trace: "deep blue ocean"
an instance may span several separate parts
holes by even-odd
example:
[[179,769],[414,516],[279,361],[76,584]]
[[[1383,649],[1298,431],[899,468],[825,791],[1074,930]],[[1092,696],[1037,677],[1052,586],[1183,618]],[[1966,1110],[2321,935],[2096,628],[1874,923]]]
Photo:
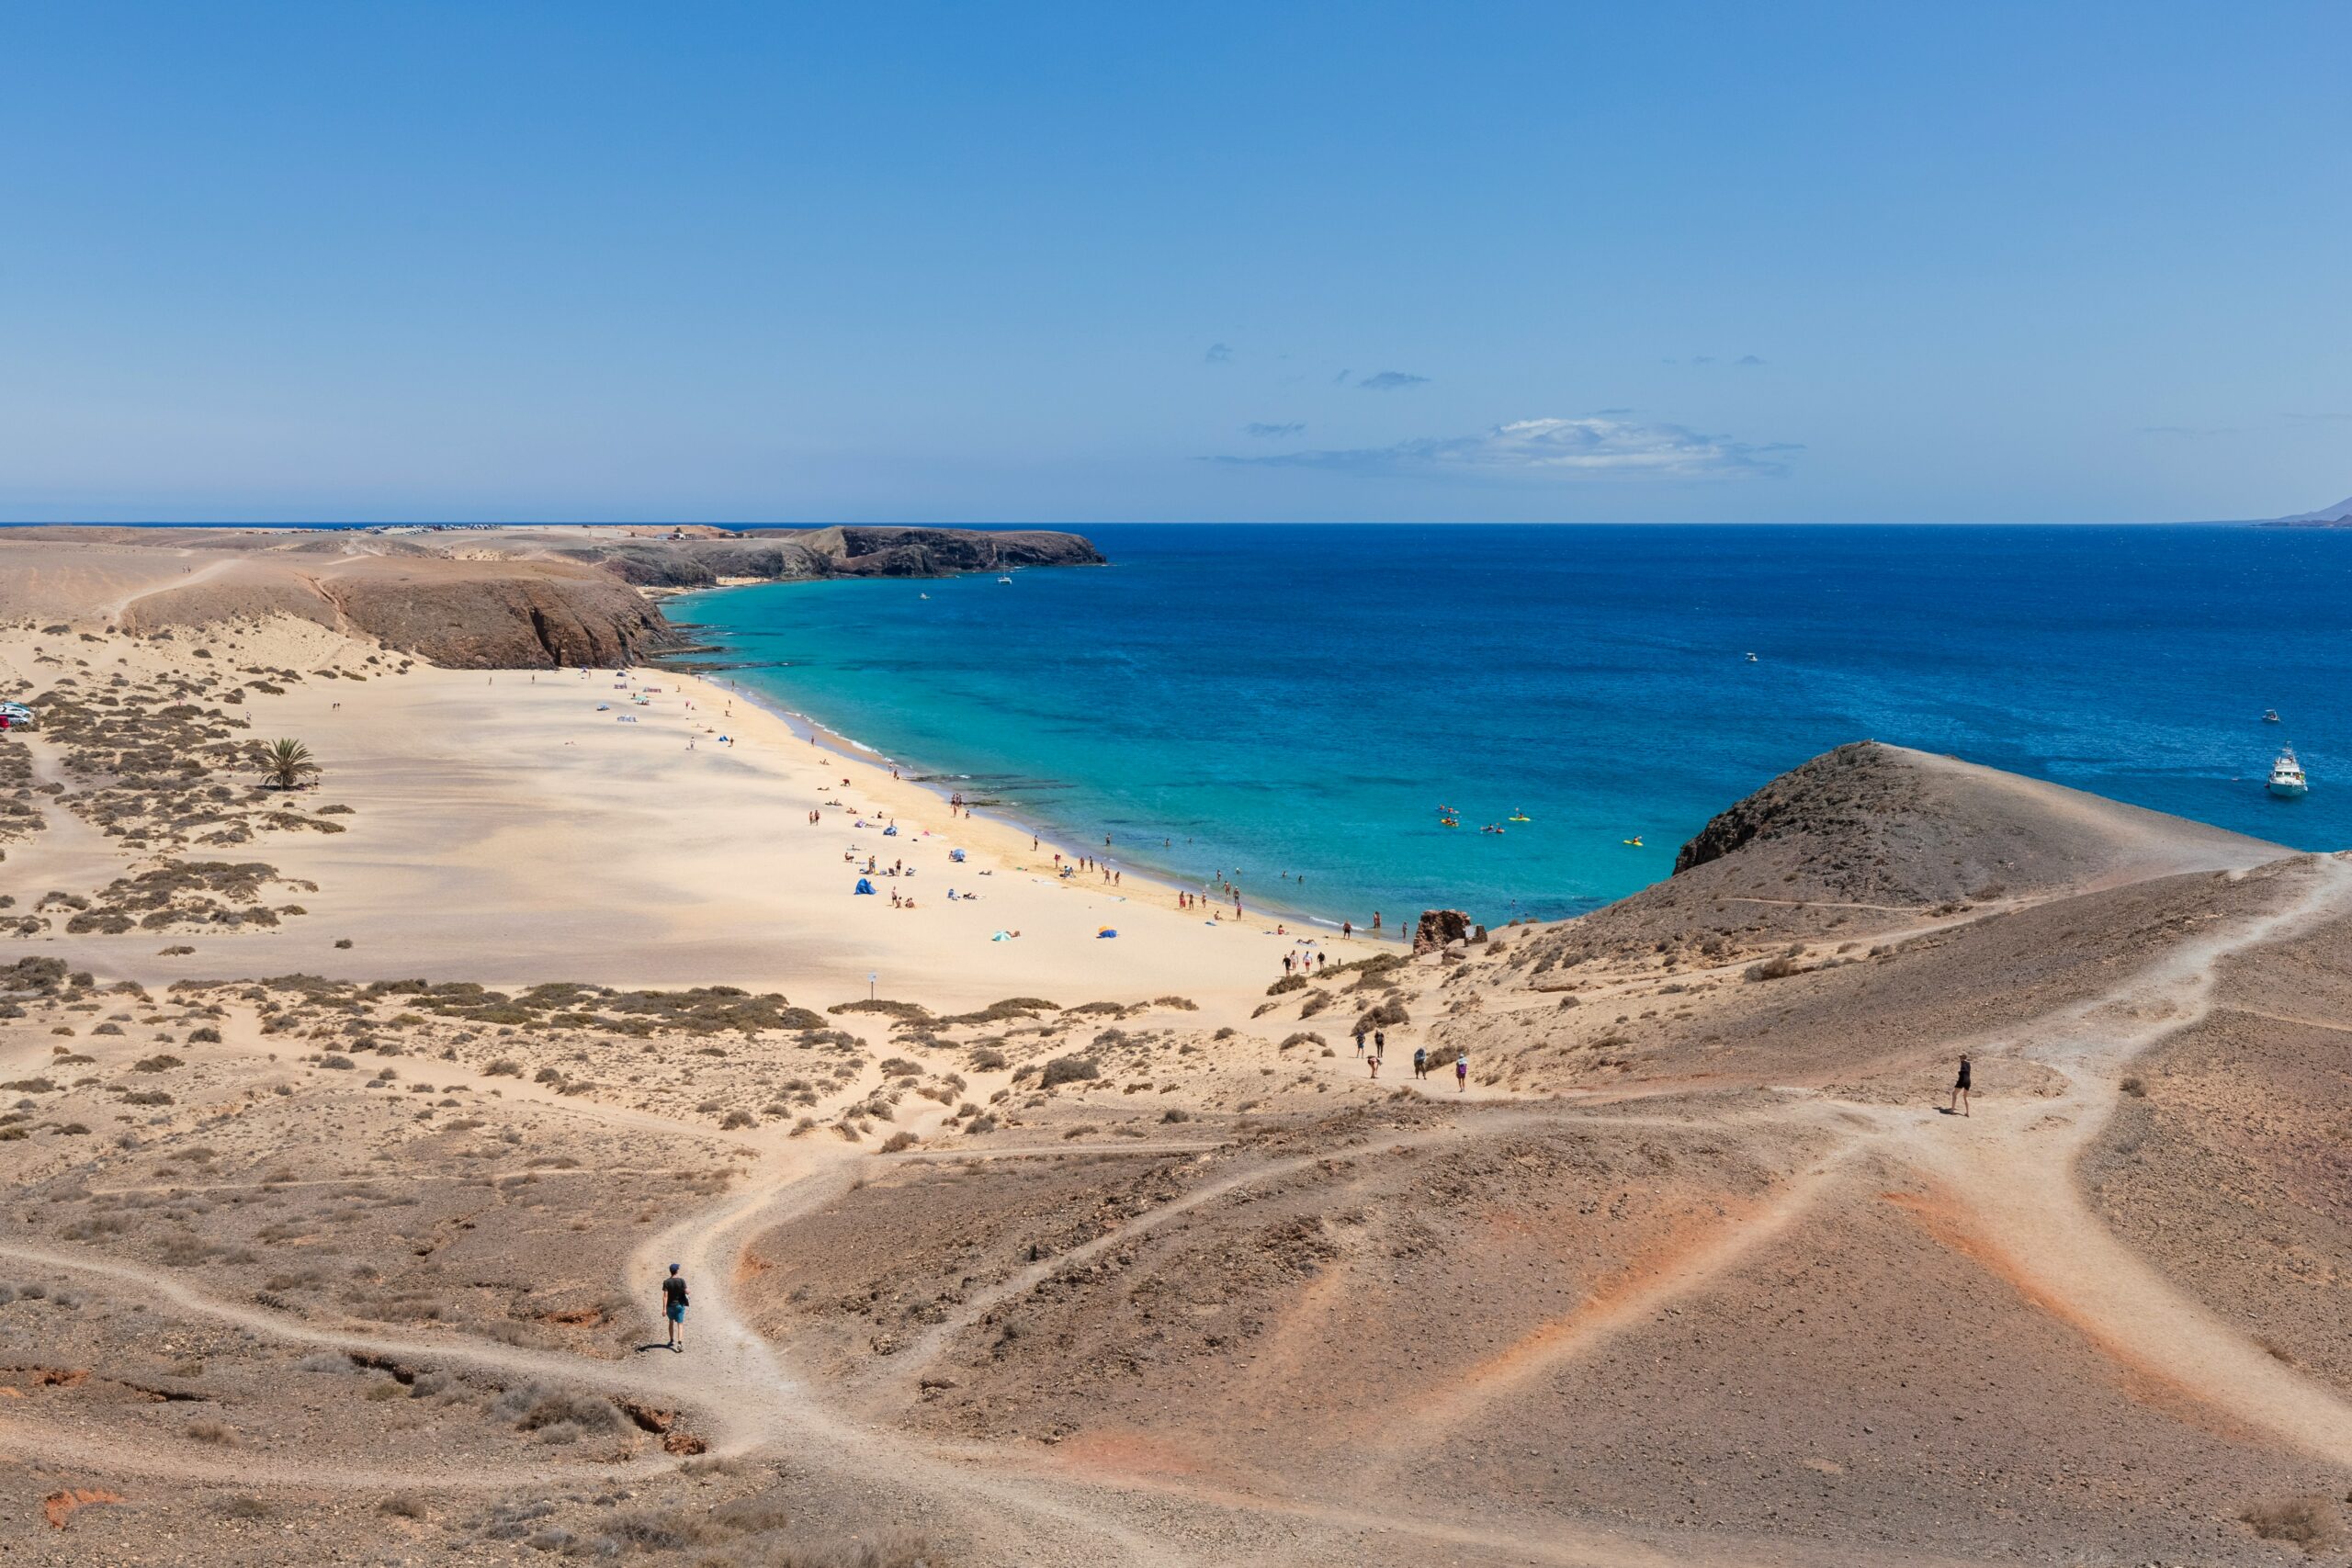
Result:
[[[1112,565],[932,581],[859,581],[768,585],[692,595],[669,606],[750,666],[724,673],[773,701],[1077,845],[1195,882],[1227,874],[1261,901],[1363,922],[1449,905],[1486,920],[1575,913],[1666,876],[1677,848],[1713,814],[1781,771],[1843,741],[1871,738],[1951,754],[2312,850],[2352,846],[2352,532],[2211,527],[1123,525],[1084,527]],[[2313,779],[2304,801],[2273,801],[2262,781],[2284,740],[2295,743]]]

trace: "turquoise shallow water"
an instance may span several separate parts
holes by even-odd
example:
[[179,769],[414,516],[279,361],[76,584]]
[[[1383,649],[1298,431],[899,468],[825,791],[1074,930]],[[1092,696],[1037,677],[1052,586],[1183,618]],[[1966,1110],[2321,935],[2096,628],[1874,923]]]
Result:
[[[2310,849],[2352,846],[2352,534],[2210,527],[1894,528],[1107,525],[1086,529],[1114,565],[936,581],[833,581],[722,590],[670,605],[749,667],[725,672],[769,699],[1082,845],[1114,838],[1111,860],[1199,882],[1224,872],[1260,899],[1359,921],[1455,905],[1486,920],[1572,913],[1667,875],[1675,849],[1713,813],[1784,769],[1840,741],[1871,737],[1962,756]],[[2281,739],[2292,739],[2314,778],[2305,801],[2274,802],[2261,782]],[[1461,829],[1438,826],[1442,805],[1460,807]]]

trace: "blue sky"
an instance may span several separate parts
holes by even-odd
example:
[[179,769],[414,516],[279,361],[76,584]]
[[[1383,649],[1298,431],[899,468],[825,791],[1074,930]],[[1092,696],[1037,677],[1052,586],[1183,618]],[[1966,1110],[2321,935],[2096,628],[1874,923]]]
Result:
[[2340,117],[2352,8],[2339,5],[1031,6],[563,4],[12,6],[0,11],[0,510],[6,518],[426,518],[2116,521],[2255,516],[2307,509],[2352,492],[2352,153]]

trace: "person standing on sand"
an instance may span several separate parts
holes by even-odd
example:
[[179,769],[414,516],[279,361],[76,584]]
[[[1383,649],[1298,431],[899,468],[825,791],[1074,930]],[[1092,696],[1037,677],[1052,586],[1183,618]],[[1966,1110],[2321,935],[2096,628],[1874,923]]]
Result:
[[1972,1085],[1972,1065],[1970,1056],[1964,1053],[1960,1057],[1957,1076],[1948,1113],[1958,1113],[1966,1116],[1972,1113],[1969,1108]]
[[1385,1029],[1375,1029],[1374,1032],[1374,1051],[1385,1057]]
[[1381,1061],[1380,1057],[1376,1054],[1367,1058],[1371,1079],[1376,1082]]
[[1466,1079],[1468,1071],[1466,1052],[1458,1055],[1455,1068],[1458,1092],[1466,1092]]
[[688,1303],[687,1286],[682,1276],[680,1264],[670,1263],[668,1276],[662,1280],[661,1286],[668,1336],[666,1348],[683,1353],[683,1325]]
[[1414,1054],[1413,1062],[1414,1075],[1417,1079],[1427,1079],[1427,1054],[1425,1048],[1417,1047]]

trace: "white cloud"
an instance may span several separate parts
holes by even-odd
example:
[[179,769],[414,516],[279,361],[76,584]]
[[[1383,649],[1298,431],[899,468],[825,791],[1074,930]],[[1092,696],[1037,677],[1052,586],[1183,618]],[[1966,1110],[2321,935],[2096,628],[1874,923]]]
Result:
[[1375,476],[1493,476],[1568,480],[1582,479],[1682,479],[1785,473],[1787,455],[1802,449],[1788,444],[1759,446],[1697,433],[1683,426],[1600,416],[1579,418],[1536,418],[1502,424],[1476,436],[1416,438],[1385,446],[1215,458],[1221,463],[1316,468]]

